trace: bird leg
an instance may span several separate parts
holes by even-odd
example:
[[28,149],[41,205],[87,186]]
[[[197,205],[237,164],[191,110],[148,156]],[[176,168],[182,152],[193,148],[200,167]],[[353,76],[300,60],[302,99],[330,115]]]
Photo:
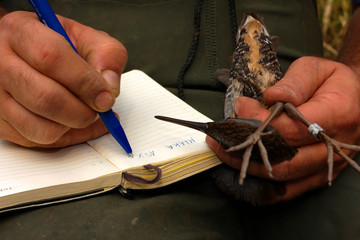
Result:
[[327,148],[328,152],[328,160],[327,158],[328,166],[328,182],[330,187],[332,182],[333,168],[333,155],[334,151],[349,163],[354,169],[360,173],[360,166],[352,159],[343,152],[342,149],[343,148],[356,151],[360,151],[360,146],[347,144],[338,141],[329,137],[325,132],[318,124],[309,122],[296,108],[295,106],[290,103],[286,103],[284,106],[286,112],[290,117],[299,121],[303,123],[307,127],[309,132],[316,138],[322,140],[325,144]]
[[237,151],[245,148],[245,151],[243,155],[241,169],[240,171],[239,184],[242,185],[246,176],[246,174],[253,147],[256,143],[258,145],[261,156],[265,167],[270,177],[273,177],[272,173],[272,168],[268,158],[268,154],[266,149],[261,139],[262,136],[273,133],[271,132],[263,132],[264,130],[269,124],[272,120],[279,116],[282,112],[284,107],[284,103],[278,102],[272,106],[270,115],[268,117],[257,129],[254,133],[248,136],[246,140],[242,143],[238,145],[231,147],[226,151],[230,152]]

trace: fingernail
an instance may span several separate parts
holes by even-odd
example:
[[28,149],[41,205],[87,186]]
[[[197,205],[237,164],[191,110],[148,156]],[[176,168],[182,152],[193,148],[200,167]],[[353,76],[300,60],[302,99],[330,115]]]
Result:
[[95,106],[100,110],[107,110],[111,108],[114,103],[114,99],[112,95],[108,92],[104,91],[97,96],[94,102]]
[[102,70],[102,75],[104,79],[105,79],[108,84],[116,94],[119,93],[120,89],[120,77],[116,72],[109,70],[104,70],[103,72]]

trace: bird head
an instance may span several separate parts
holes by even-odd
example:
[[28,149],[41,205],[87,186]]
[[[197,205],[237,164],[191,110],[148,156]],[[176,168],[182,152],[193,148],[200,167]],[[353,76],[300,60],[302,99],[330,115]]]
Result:
[[245,36],[251,39],[247,39],[247,42],[254,41],[262,35],[264,35],[270,38],[270,35],[266,27],[262,18],[262,17],[255,13],[251,12],[245,14],[241,23],[239,26],[236,38],[237,43],[238,42],[240,38]]

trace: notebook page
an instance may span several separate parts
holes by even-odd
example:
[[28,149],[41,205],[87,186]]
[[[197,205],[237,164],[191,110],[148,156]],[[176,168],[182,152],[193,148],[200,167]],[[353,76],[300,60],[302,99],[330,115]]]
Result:
[[[25,191],[56,185],[88,180],[107,174],[112,173],[118,170],[115,166],[108,162],[89,146],[87,144],[83,144],[58,150],[35,150],[24,148],[8,142],[0,140],[0,197]],[[2,206],[0,198],[0,207]]]
[[110,134],[98,139],[87,142],[103,156],[114,164],[121,170],[132,167],[139,166],[162,161],[193,152],[209,149],[205,141],[205,134],[195,130],[174,124],[165,122],[154,118],[155,115],[162,115],[194,121],[198,121],[207,122],[211,120],[191,107],[168,91],[144,73],[137,70],[133,70],[122,75],[121,80],[121,93],[114,106],[113,110],[119,114],[121,124],[124,129],[133,150],[134,158],[130,158]]

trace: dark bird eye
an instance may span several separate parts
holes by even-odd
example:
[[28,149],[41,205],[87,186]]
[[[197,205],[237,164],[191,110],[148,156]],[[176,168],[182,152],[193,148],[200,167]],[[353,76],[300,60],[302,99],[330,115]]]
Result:
[[247,33],[247,31],[244,27],[242,30],[241,28],[240,35],[242,35]]

